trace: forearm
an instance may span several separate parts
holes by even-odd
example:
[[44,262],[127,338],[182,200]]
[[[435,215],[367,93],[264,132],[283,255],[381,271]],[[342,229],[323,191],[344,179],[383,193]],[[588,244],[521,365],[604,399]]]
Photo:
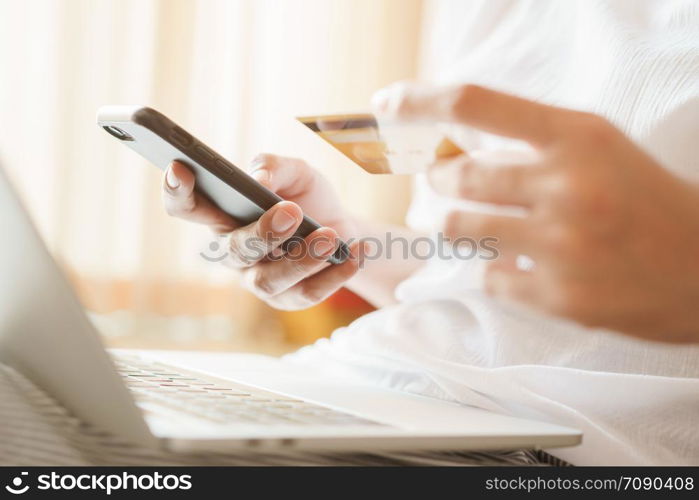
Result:
[[362,220],[354,220],[360,239],[369,242],[372,248],[365,256],[362,268],[345,286],[377,307],[388,305],[395,303],[394,290],[398,284],[422,266],[424,262],[411,253],[411,249],[416,238],[424,236],[405,227]]

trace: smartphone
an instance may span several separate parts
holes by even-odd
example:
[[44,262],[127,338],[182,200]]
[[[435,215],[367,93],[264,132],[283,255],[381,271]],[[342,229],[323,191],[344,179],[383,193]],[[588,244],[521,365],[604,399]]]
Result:
[[[208,198],[243,225],[254,222],[266,211],[283,199],[259,183],[244,171],[234,165],[159,112],[149,107],[133,106],[103,106],[98,110],[97,123],[108,133],[164,171],[172,161],[176,160],[188,166],[193,172],[196,180],[195,189]],[[321,226],[309,216],[304,215],[303,220],[293,237],[282,245],[282,250],[295,239],[305,237]],[[335,252],[328,259],[329,263],[340,264],[351,255],[346,242],[340,242]]]

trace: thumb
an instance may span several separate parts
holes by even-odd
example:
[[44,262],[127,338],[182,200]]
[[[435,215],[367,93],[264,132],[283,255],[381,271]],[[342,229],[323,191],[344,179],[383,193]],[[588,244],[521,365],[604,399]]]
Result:
[[276,193],[283,198],[292,198],[304,194],[312,185],[315,172],[306,162],[300,159],[291,158],[268,154],[261,154],[254,159],[251,165],[250,175],[268,189]]

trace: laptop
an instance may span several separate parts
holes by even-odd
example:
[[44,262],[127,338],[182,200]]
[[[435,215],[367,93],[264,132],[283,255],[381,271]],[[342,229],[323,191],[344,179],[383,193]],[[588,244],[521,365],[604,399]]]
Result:
[[124,350],[107,350],[68,283],[41,240],[4,173],[0,169],[0,226],[4,232],[0,251],[0,362],[10,365],[43,389],[82,421],[132,443],[179,452],[260,452],[289,453],[302,451],[367,452],[406,450],[454,450],[535,449],[574,446],[581,441],[581,431],[553,424],[516,418],[450,402],[372,386],[358,381],[315,374],[311,368],[297,366],[276,358],[252,354]]

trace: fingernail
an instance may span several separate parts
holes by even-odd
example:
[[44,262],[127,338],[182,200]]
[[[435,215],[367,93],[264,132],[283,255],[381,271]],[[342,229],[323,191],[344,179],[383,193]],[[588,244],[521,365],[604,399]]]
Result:
[[262,167],[266,164],[265,159],[261,156],[257,156],[251,162],[249,167],[249,171],[254,171]]
[[270,176],[268,171],[264,169],[259,169],[252,172],[251,175],[256,181],[264,185],[268,185],[269,183]]
[[375,112],[383,112],[387,110],[390,93],[387,89],[383,88],[374,93],[371,100],[371,106]]
[[314,243],[314,251],[315,255],[319,257],[331,253],[335,249],[335,245],[332,241],[325,239],[320,239]]
[[166,173],[166,181],[168,185],[171,189],[176,189],[180,186],[180,182],[179,180],[175,175],[172,169],[172,167],[169,167]]
[[288,231],[296,222],[296,218],[292,215],[280,208],[273,216],[271,222],[272,230],[278,233],[282,233]]

